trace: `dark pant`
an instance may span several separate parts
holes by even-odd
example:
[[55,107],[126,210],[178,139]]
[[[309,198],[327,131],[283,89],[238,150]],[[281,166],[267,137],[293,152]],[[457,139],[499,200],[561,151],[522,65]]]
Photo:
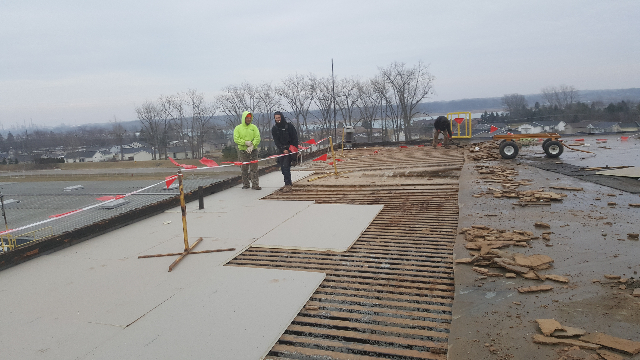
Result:
[[291,174],[290,170],[291,166],[291,155],[287,156],[280,157],[281,171],[284,177],[284,181],[285,185],[292,185]]

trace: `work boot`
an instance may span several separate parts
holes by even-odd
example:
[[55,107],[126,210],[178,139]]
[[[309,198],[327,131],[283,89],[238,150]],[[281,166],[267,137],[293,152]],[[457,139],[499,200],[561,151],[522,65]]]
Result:
[[252,187],[252,189],[256,190],[260,190],[263,189],[259,186],[255,186],[257,187]]
[[286,193],[292,191],[292,185],[285,185],[282,190],[282,192]]
[[251,187],[247,185],[245,185],[241,188],[244,189],[248,189]]

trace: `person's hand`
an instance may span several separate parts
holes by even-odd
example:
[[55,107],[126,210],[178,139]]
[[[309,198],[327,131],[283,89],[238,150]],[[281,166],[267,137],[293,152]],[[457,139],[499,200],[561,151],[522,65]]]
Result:
[[245,145],[248,147],[253,145],[252,142],[253,141],[245,141]]

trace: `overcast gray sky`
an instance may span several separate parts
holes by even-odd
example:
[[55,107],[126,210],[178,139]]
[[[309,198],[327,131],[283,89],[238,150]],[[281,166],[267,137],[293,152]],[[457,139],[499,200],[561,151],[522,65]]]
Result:
[[436,78],[432,101],[501,96],[507,93],[536,94],[544,87],[565,84],[584,90],[640,87],[640,1],[548,0],[524,1],[437,1],[419,0],[263,1],[123,0],[0,0],[0,122],[5,129],[20,124],[56,125],[107,122],[116,117],[121,121],[136,120],[135,107],[160,96],[195,89],[206,94],[209,101],[225,86],[246,81],[252,83],[277,82],[289,74],[310,72],[320,76],[330,76],[333,57],[337,77],[359,76],[365,78],[375,75],[379,68],[397,60],[413,66],[420,60],[430,65],[430,71]]

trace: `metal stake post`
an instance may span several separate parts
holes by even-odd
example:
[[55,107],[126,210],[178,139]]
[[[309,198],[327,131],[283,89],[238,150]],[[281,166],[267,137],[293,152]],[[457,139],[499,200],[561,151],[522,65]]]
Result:
[[203,239],[202,237],[198,238],[193,245],[189,246],[188,237],[186,215],[186,207],[183,184],[182,172],[178,169],[178,175],[180,197],[180,201],[182,218],[184,241],[184,251],[181,253],[175,253],[151,255],[142,255],[137,258],[145,258],[169,256],[180,255],[169,267],[169,272],[171,272],[176,265],[188,254],[205,253],[229,251],[234,251],[235,248],[213,250],[197,251],[199,252],[192,251]]

